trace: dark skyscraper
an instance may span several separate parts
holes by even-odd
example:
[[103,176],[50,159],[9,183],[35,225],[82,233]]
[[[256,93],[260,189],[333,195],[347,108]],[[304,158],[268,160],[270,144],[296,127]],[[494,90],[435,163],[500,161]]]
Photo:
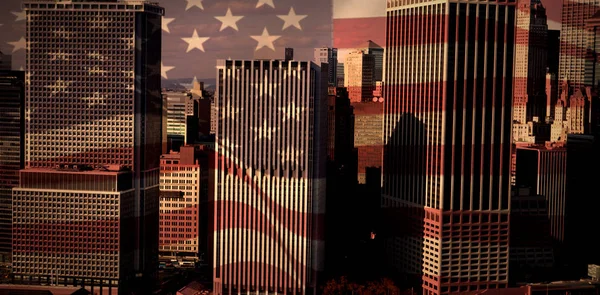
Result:
[[27,20],[26,117],[26,168],[21,171],[22,184],[13,190],[15,209],[13,213],[13,272],[24,275],[52,276],[62,281],[69,277],[84,277],[91,279],[118,280],[122,283],[134,278],[151,279],[157,272],[158,246],[159,167],[162,136],[162,100],[160,90],[161,56],[161,20],[164,10],[155,3],[141,1],[26,1],[24,5]]
[[[11,262],[12,238],[12,188],[18,186],[19,182],[19,170],[24,167],[24,136],[23,132],[24,128],[25,78],[23,71],[0,70],[0,126],[3,126],[0,130],[0,263]],[[7,67],[10,68],[10,62]]]
[[384,141],[382,206],[389,215],[385,223],[393,225],[386,230],[386,260],[398,270],[416,277],[422,282],[423,294],[456,294],[483,289],[504,287],[508,284],[510,174],[512,106],[516,3],[505,1],[490,2],[480,1],[465,2],[452,0],[432,2],[424,1],[399,0],[388,2],[387,17],[387,44],[385,64]]
[[549,73],[558,74],[559,62],[560,44],[560,40],[561,30],[547,30],[547,44],[546,48],[547,54],[547,67]]

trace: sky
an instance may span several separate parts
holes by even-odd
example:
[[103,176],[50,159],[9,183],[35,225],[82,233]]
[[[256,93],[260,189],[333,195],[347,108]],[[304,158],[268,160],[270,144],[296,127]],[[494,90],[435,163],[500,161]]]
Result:
[[[339,58],[342,63],[349,49],[371,39],[383,47],[385,42],[385,20],[386,0],[158,0],[166,10],[163,22],[163,78],[174,79],[196,77],[200,79],[215,78],[216,59],[224,59],[283,58],[284,47],[292,47],[295,51],[295,59],[313,60],[313,47],[332,46],[340,48]],[[0,52],[13,55],[13,68],[18,69],[24,66],[24,27],[25,23],[21,8],[21,0],[0,0]],[[560,29],[560,0],[542,0],[547,9],[550,29]]]

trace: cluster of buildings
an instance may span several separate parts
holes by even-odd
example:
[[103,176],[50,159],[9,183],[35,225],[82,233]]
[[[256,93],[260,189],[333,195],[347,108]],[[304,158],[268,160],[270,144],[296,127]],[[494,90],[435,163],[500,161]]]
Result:
[[[161,6],[146,1],[25,1],[28,34],[27,71],[11,71],[9,55],[0,54],[0,227],[0,262],[11,266],[18,281],[117,287],[119,294],[150,294],[157,277],[159,257],[210,264],[214,293],[317,294],[325,276],[341,274],[359,259],[345,250],[355,242],[371,243],[381,267],[401,275],[425,294],[485,294],[493,290],[509,294],[535,294],[544,290],[596,292],[600,260],[593,234],[582,234],[600,208],[594,169],[600,163],[598,93],[600,2],[589,0],[587,5],[564,1],[562,32],[548,30],[545,8],[539,0],[519,1],[429,2],[416,5],[410,0],[387,1],[386,49],[370,40],[352,51],[339,64],[337,48],[315,48],[313,61],[296,61],[290,48],[282,60],[219,60],[214,94],[195,79],[187,90],[160,89]],[[591,280],[546,284],[551,280],[575,280],[590,274]]]

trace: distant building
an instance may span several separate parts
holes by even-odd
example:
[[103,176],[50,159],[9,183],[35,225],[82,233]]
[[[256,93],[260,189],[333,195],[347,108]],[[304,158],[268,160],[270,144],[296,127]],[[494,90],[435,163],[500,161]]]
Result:
[[337,74],[336,85],[338,87],[344,87],[345,80],[344,73],[344,63],[338,63],[336,70]]
[[547,105],[545,91],[547,56],[547,25],[546,10],[540,0],[519,1],[516,24],[519,29],[516,31],[515,60],[515,78],[513,106],[514,141],[531,141],[527,138],[537,136],[533,131],[529,134],[522,132],[528,129],[528,123],[535,121],[541,123],[545,122]]
[[368,102],[372,100],[374,87],[374,55],[366,53],[360,50],[357,50],[349,53],[344,64],[344,85],[348,90],[349,96],[352,103],[361,102]]
[[159,254],[169,256],[181,256],[198,259],[201,252],[201,236],[208,236],[207,224],[200,224],[200,203],[203,193],[207,193],[208,179],[208,163],[207,150],[199,146],[182,146],[179,152],[172,152],[161,156],[160,195],[159,240]]
[[24,168],[25,128],[25,76],[23,71],[0,70],[0,126],[2,126],[0,130],[0,263],[11,263],[12,241],[12,188],[19,186],[19,170]]
[[364,45],[357,48],[365,53],[373,56],[373,82],[382,81],[383,73],[384,53],[384,49],[379,45],[371,40],[368,40]]
[[322,48],[314,48],[314,57],[313,61],[319,66],[324,63],[328,64],[328,82],[330,86],[336,86],[338,79],[338,63],[337,59],[338,53],[338,49],[336,48],[320,47]]

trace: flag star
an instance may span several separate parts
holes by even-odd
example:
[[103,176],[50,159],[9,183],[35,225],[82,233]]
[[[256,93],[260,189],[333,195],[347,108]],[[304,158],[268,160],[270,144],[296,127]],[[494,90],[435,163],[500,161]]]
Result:
[[206,37],[199,37],[196,30],[194,30],[192,37],[188,38],[182,38],[184,41],[188,43],[188,47],[186,52],[190,52],[192,50],[196,48],[202,51],[202,52],[206,52],[205,51],[203,47],[203,43],[207,41],[210,38]]
[[285,120],[298,120],[301,118],[301,114],[306,110],[302,107],[297,107],[294,101],[287,106],[285,107],[280,107],[279,110],[283,112],[285,115]]
[[66,92],[71,83],[72,82],[61,80],[63,79],[57,79],[54,84],[45,86],[53,91],[51,91],[52,94],[56,94],[60,92]]
[[256,7],[257,8],[258,8],[266,4],[267,5],[272,6],[270,7],[275,8],[274,5],[273,0],[258,0]]
[[162,20],[162,30],[168,33],[170,33],[170,30],[168,26],[169,24],[170,23],[176,19],[174,18],[165,18],[163,15]]
[[215,18],[222,22],[221,26],[220,31],[222,31],[227,28],[230,27],[237,31],[239,31],[237,25],[237,21],[241,20],[244,16],[233,16],[231,11],[229,7],[228,9],[225,16],[215,16]]
[[262,35],[258,36],[251,36],[251,39],[252,38],[258,42],[256,49],[256,51],[257,51],[263,47],[267,47],[274,51],[276,51],[274,47],[273,42],[280,38],[281,36],[276,35],[270,36],[267,29],[266,26],[263,31]]
[[273,132],[277,131],[279,129],[275,127],[269,127],[268,124],[267,120],[264,120],[262,126],[260,127],[254,127],[252,128],[256,133],[254,140],[265,139],[271,140]]
[[307,15],[296,15],[296,13],[293,7],[291,7],[289,12],[288,15],[277,15],[278,17],[284,21],[283,30],[291,26],[293,26],[299,29],[300,30],[302,30],[300,23],[300,21],[307,17]]
[[161,75],[164,79],[168,79],[167,72],[175,68],[174,66],[164,66],[162,62],[161,63]]
[[15,21],[18,22],[16,21],[21,21],[26,19],[26,14],[24,10],[23,10],[19,12],[16,12],[12,11],[11,13],[17,17]]
[[14,47],[12,52],[14,53],[20,49],[25,49],[26,47],[26,41],[24,37],[22,37],[17,41],[11,42],[7,42]]
[[202,10],[204,10],[202,3],[203,0],[186,0],[187,2],[186,11],[195,6],[201,9]]

